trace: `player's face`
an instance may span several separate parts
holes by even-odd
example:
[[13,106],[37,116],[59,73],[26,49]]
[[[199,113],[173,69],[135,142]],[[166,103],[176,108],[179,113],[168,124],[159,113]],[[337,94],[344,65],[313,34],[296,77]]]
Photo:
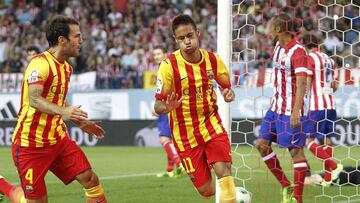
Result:
[[166,56],[164,52],[160,49],[157,49],[153,50],[153,57],[156,64],[160,64],[161,62],[165,57]]
[[194,27],[190,24],[186,24],[188,25],[180,25],[175,31],[175,39],[181,51],[187,53],[185,54],[190,54],[194,53],[198,48],[199,50],[199,31],[194,29]]
[[30,62],[32,58],[36,56],[37,55],[36,51],[32,50],[31,50],[27,52],[27,62]]
[[65,44],[65,49],[67,53],[68,57],[75,57],[79,55],[81,46],[83,42],[83,39],[81,34],[80,29],[78,25],[71,24],[70,26],[69,24],[70,30],[69,35],[68,39],[69,38]]

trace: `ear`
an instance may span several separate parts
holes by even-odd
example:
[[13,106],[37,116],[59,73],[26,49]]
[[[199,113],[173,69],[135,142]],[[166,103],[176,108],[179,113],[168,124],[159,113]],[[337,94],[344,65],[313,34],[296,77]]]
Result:
[[58,43],[61,44],[65,43],[67,40],[64,36],[59,36],[58,39]]
[[198,28],[196,31],[197,36],[200,37],[200,32]]
[[279,33],[280,33],[281,29],[280,26],[276,26],[274,27],[276,32]]

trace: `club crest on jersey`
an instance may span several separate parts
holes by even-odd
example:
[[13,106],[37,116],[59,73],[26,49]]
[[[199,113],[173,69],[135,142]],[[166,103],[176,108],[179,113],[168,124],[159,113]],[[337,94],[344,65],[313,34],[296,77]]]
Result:
[[290,62],[290,57],[286,54],[284,54],[280,59],[279,61],[273,61],[273,67],[280,69],[285,69],[283,70],[289,71],[291,69]]
[[162,88],[163,84],[163,82],[162,78],[158,77],[156,83],[156,88],[157,86],[156,91],[156,93],[161,93]]
[[213,80],[214,79],[214,75],[212,70],[207,70],[206,73],[209,80]]
[[32,193],[33,191],[33,187],[31,185],[27,185],[26,184],[25,189],[27,193]]
[[40,80],[39,78],[39,74],[38,70],[32,70],[29,75],[28,78],[28,83],[32,83],[36,82]]

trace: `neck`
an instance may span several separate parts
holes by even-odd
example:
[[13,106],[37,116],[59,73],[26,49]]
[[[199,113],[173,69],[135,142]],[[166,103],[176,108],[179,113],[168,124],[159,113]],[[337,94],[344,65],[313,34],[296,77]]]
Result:
[[281,34],[283,35],[279,37],[279,42],[281,46],[284,46],[290,42],[293,38],[292,34],[288,33],[283,33],[285,34]]
[[194,53],[190,54],[188,54],[185,52],[180,51],[181,53],[181,54],[186,61],[190,63],[197,63],[201,61],[202,57],[201,53],[199,49],[197,49]]
[[48,49],[48,52],[52,54],[60,63],[64,63],[68,58],[66,55],[62,54],[62,53],[59,47],[52,47]]

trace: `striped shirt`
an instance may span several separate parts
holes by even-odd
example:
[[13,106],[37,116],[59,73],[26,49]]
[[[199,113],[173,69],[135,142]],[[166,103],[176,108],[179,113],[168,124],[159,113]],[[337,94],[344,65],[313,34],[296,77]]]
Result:
[[[273,85],[274,92],[271,103],[271,110],[279,114],[287,115],[291,115],[295,103],[296,89],[296,76],[307,76],[306,57],[306,52],[304,47],[295,39],[292,39],[288,44],[283,47],[277,42],[275,46],[272,58],[272,67],[273,65],[272,80],[274,81]],[[304,107],[302,106],[301,113],[303,115],[304,111]]]
[[[226,133],[221,123],[221,119],[218,113],[217,98],[214,88],[214,82],[218,81],[219,85],[225,83],[217,80],[217,76],[221,74],[229,74],[223,62],[218,56],[213,53],[200,49],[202,56],[200,63],[193,64],[186,61],[181,55],[180,51],[178,50],[169,55],[170,56],[161,62],[158,73],[157,84],[157,88],[155,96],[157,100],[165,100],[170,92],[174,92],[178,94],[178,99],[184,97],[180,106],[169,113],[169,119],[170,127],[175,144],[178,150],[183,151],[193,148],[210,140],[215,136]],[[230,89],[230,81],[227,81],[225,87]]]
[[334,91],[332,85],[334,78],[334,73],[335,69],[334,62],[329,56],[321,52],[314,48],[308,57],[308,74],[312,79],[312,85],[310,89],[310,111],[315,111],[329,109],[335,109],[335,102],[333,96]]
[[44,147],[55,144],[66,136],[67,128],[63,120],[61,115],[50,115],[42,112],[30,106],[29,103],[28,86],[35,84],[42,84],[44,88],[41,96],[50,102],[60,106],[65,106],[65,100],[69,85],[69,80],[72,73],[72,67],[67,62],[63,63],[58,62],[56,58],[46,51],[38,55],[32,59],[25,72],[21,94],[21,101],[18,122],[14,131],[12,143],[24,147]]

